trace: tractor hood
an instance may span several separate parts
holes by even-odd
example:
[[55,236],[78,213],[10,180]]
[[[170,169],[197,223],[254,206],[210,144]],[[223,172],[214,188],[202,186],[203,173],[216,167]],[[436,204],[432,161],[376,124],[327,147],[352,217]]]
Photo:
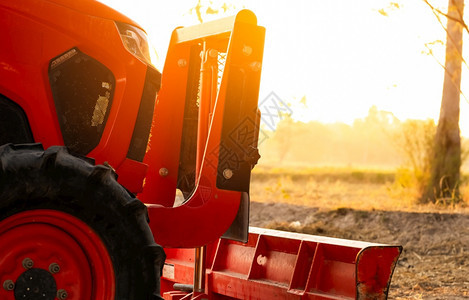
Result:
[[48,2],[56,4],[89,15],[121,22],[133,25],[143,29],[139,24],[117,11],[102,3],[94,0],[82,0],[78,1],[62,0],[47,0]]

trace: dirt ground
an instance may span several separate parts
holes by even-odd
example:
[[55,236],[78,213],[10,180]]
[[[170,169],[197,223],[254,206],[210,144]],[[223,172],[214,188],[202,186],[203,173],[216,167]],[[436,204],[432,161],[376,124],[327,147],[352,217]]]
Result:
[[390,289],[389,299],[469,299],[469,214],[465,212],[459,213],[415,212],[372,210],[357,210],[346,208],[329,209],[283,203],[269,203],[251,202],[251,225],[254,226],[302,232],[319,235],[381,243],[402,245],[404,249],[394,273]]

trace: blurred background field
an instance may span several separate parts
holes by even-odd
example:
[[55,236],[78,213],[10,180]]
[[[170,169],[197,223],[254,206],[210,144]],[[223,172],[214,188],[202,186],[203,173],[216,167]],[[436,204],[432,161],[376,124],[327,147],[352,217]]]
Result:
[[251,200],[259,202],[274,202],[294,204],[327,209],[350,208],[362,210],[385,210],[422,211],[446,211],[469,212],[469,187],[468,176],[463,174],[461,191],[463,202],[453,205],[451,203],[421,204],[416,203],[417,192],[411,184],[406,185],[398,181],[403,175],[396,174],[401,170],[343,167],[272,167],[258,166],[253,170],[251,188]]
[[326,124],[312,121],[308,122],[295,121],[284,115],[273,132],[261,127],[259,144],[261,157],[258,165],[253,170],[251,190],[251,200],[262,202],[281,202],[309,206],[332,208],[348,207],[358,209],[402,210],[422,211],[451,210],[468,211],[466,207],[469,201],[469,163],[466,158],[468,151],[468,139],[462,138],[462,159],[460,187],[460,197],[440,198],[434,203],[426,204],[419,202],[422,187],[429,173],[429,163],[436,130],[436,126],[433,120],[399,120],[391,112],[381,111],[375,107],[371,107],[366,117],[355,119],[352,125],[341,123]]

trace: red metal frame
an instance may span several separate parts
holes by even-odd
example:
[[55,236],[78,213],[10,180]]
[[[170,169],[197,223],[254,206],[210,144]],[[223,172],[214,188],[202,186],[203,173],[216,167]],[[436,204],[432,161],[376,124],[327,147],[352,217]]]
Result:
[[[225,232],[234,220],[240,203],[241,193],[236,191],[224,190],[217,187],[218,157],[210,157],[210,153],[218,153],[221,143],[221,133],[224,120],[226,94],[229,79],[230,65],[245,67],[246,77],[251,73],[257,73],[257,83],[260,79],[260,70],[250,70],[248,66],[262,58],[264,28],[257,26],[257,19],[251,11],[243,10],[236,17],[224,19],[222,22],[208,23],[193,27],[176,29],[173,33],[169,48],[162,79],[162,86],[155,109],[150,146],[144,161],[150,166],[143,191],[138,197],[147,204],[151,221],[150,226],[158,243],[167,247],[199,247],[216,240]],[[187,85],[181,84],[187,77],[191,46],[202,42],[216,45],[227,50],[227,60],[218,94],[208,84],[207,88],[203,84],[202,97],[200,101],[202,115],[199,115],[199,127],[201,135],[199,139],[198,159],[201,160],[196,188],[189,200],[179,207],[173,207],[177,183],[184,109]],[[243,45],[250,45],[253,54],[249,59],[242,53]],[[245,82],[236,82],[241,91],[245,87]],[[163,175],[159,172],[160,168],[168,171]],[[258,85],[257,90],[249,91],[258,94]],[[257,39],[260,33],[262,39]],[[253,34],[259,32],[258,36]]]
[[[209,299],[386,299],[392,274],[402,248],[400,247],[292,233],[251,227],[248,244],[222,239],[208,246],[207,256],[206,285],[205,289]],[[166,300],[177,300],[189,294],[179,291],[174,291],[173,283],[191,284],[193,268],[193,249],[165,249],[167,257],[161,282],[163,295]]]
[[[10,280],[15,281],[26,270],[22,263],[26,258],[33,260],[33,267],[48,270],[53,262],[59,265],[60,271],[53,275],[57,285],[57,289],[64,289],[72,299],[94,299],[113,300],[115,292],[115,282],[113,266],[106,248],[97,234],[82,221],[68,214],[53,210],[33,210],[16,214],[0,222],[0,265],[2,269],[0,273],[0,283]],[[7,300],[15,299],[13,291],[8,291],[0,288],[0,298]]]

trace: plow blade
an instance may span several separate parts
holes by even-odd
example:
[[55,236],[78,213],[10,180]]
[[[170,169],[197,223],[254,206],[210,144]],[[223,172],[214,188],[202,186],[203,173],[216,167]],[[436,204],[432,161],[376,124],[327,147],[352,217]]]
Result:
[[[194,272],[194,249],[165,249],[167,257],[161,281],[162,292],[165,300],[192,299],[363,299],[386,299],[395,265],[402,250],[402,246],[393,246],[286,232],[251,227],[248,244],[222,239],[207,246],[205,289],[207,296],[201,297],[189,294]],[[175,291],[174,286],[184,289],[186,291]]]

